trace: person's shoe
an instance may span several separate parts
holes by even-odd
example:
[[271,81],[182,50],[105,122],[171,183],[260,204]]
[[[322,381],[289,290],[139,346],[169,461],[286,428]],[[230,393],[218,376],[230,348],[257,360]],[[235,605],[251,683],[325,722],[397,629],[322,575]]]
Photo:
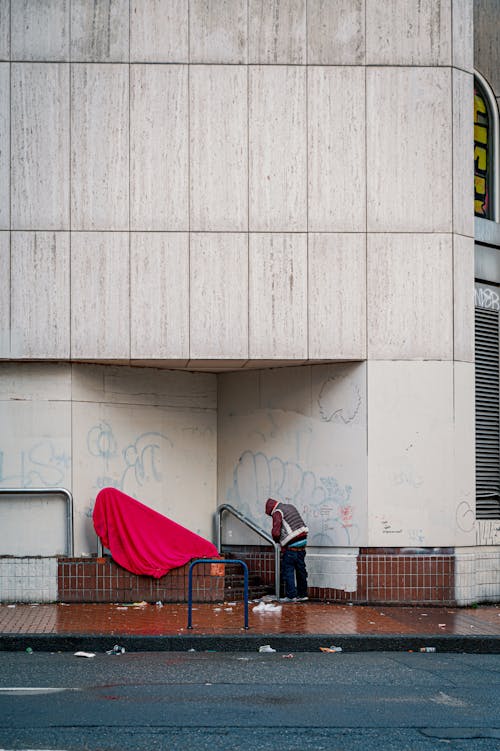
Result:
[[309,600],[308,596],[303,596],[305,597],[300,597],[296,598],[298,602],[302,602],[307,601]]
[[284,598],[280,598],[279,602],[282,603],[293,603],[297,602],[297,598],[293,598],[285,597]]

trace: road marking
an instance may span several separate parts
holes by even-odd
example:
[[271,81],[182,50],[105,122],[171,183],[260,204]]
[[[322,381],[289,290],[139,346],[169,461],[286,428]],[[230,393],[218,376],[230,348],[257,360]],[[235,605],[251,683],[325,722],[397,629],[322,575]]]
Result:
[[[68,691],[79,691],[79,688],[65,687],[0,687],[0,694],[13,695],[23,695],[46,694]],[[0,751],[4,751],[1,748]]]

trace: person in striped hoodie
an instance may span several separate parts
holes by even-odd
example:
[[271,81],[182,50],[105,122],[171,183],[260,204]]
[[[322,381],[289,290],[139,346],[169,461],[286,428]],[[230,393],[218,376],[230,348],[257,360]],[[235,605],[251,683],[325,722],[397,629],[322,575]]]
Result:
[[286,596],[279,601],[286,602],[296,602],[308,600],[307,591],[307,570],[305,561],[308,529],[295,506],[268,497],[265,508],[266,514],[272,517],[272,536],[275,541],[280,543],[282,552],[281,564]]

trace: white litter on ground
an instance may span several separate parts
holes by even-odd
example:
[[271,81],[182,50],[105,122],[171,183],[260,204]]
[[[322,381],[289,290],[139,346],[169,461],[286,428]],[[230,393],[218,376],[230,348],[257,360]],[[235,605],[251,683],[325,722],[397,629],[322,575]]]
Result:
[[271,602],[266,603],[266,602],[261,601],[258,605],[252,608],[253,612],[262,613],[268,613],[277,614],[281,613],[282,609],[282,605],[275,605]]

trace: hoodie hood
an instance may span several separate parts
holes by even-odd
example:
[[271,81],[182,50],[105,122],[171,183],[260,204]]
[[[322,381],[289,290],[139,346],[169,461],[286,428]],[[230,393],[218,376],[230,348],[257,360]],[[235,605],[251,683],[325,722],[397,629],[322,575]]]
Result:
[[274,509],[278,503],[275,499],[269,498],[266,503],[265,509],[265,513],[270,516],[271,516]]

